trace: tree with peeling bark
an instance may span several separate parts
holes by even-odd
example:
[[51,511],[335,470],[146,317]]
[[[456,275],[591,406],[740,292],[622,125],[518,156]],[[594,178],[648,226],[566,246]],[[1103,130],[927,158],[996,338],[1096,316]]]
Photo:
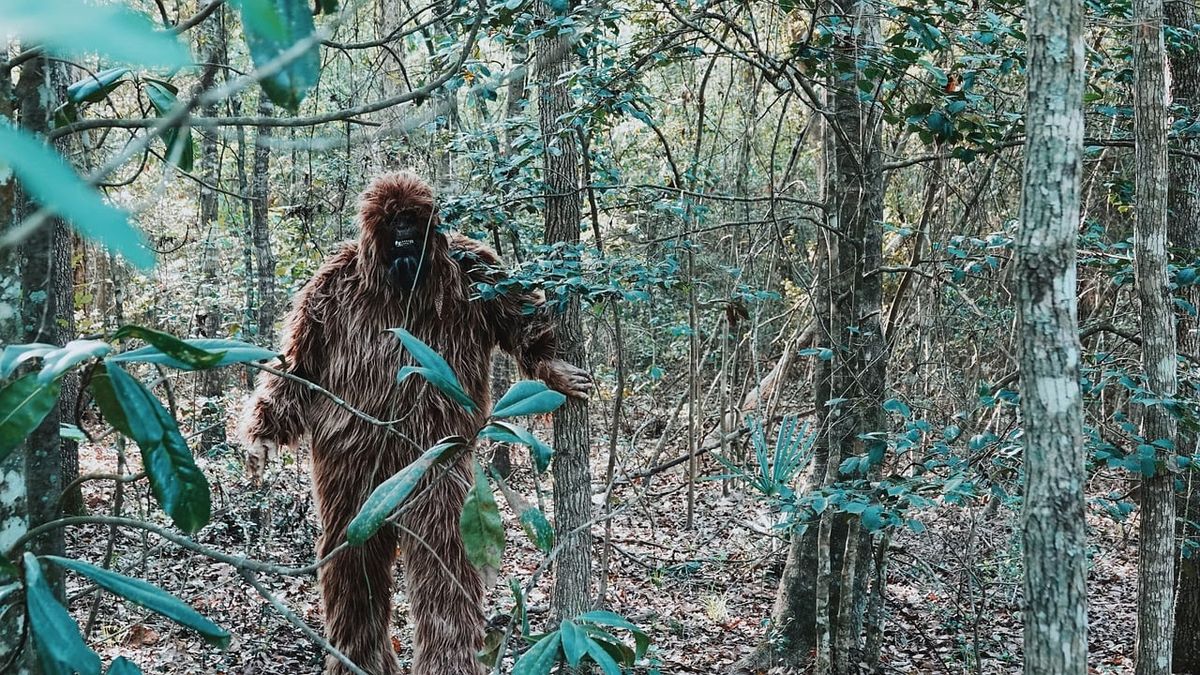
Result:
[[1167,93],[1165,81],[1166,57],[1163,34],[1163,0],[1136,0],[1133,4],[1134,120],[1136,189],[1134,251],[1134,264],[1142,330],[1142,366],[1147,380],[1141,429],[1144,444],[1151,446],[1155,460],[1147,471],[1143,471],[1139,514],[1137,675],[1170,675],[1171,669],[1174,610],[1175,560],[1175,526],[1176,422],[1171,407],[1176,391],[1176,336],[1168,273],[1167,232],[1168,198]]
[[1021,214],[1016,245],[1019,364],[1026,485],[1022,513],[1024,577],[1024,672],[1030,675],[1059,674],[1085,675],[1087,669],[1086,554],[1087,544],[1082,437],[1081,351],[1077,321],[1076,239],[1079,225],[1084,121],[1082,101],[1084,80],[1083,7],[1072,0],[1029,0],[1027,7],[1028,50],[1026,128],[1028,136],[1021,191]]

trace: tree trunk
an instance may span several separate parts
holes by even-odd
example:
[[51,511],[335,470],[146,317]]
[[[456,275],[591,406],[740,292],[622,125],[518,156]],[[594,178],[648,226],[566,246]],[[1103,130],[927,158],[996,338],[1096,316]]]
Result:
[[1030,675],[1086,673],[1086,537],[1080,377],[1080,348],[1077,325],[1076,260],[1083,131],[1083,79],[1082,6],[1070,0],[1029,0],[1027,11],[1029,46],[1026,129],[1028,134],[1022,188],[1021,223],[1017,237],[1017,304],[1019,323],[1019,361],[1025,453],[1026,489],[1022,519],[1024,550],[1024,672]]
[[[1135,0],[1133,33],[1136,188],[1134,262],[1142,328],[1142,361],[1150,396],[1160,400],[1173,398],[1176,390],[1176,358],[1175,327],[1168,284],[1167,231],[1167,129],[1162,0]],[[1166,447],[1157,447],[1154,476],[1142,476],[1138,568],[1138,636],[1135,671],[1138,675],[1171,674],[1173,619],[1175,503],[1174,472],[1166,467],[1174,461],[1175,419],[1164,404],[1145,405],[1141,431],[1146,443],[1167,442]]]
[[[570,618],[591,608],[591,533],[586,524],[591,520],[591,481],[589,459],[588,407],[585,401],[569,399],[554,415],[554,428],[553,495],[556,535],[562,546],[556,562],[552,613],[561,618]],[[573,108],[569,90],[561,80],[573,52],[566,36],[551,31],[544,39],[538,52],[539,102],[539,122],[544,145],[545,219],[545,238],[547,243],[579,244],[580,238],[581,204],[579,189],[580,163],[575,133],[563,124],[562,118]],[[580,367],[586,365],[579,298],[572,295],[566,312],[559,317],[557,329],[562,358]],[[547,2],[538,2],[543,17],[552,17],[554,13]]]
[[[1170,158],[1168,240],[1180,264],[1186,264],[1200,256],[1200,161],[1177,153]],[[1200,673],[1200,555],[1194,545],[1185,547],[1184,554],[1179,560],[1173,653],[1173,668],[1179,673]],[[1176,49],[1169,52],[1173,102],[1192,111],[1193,122],[1200,109],[1200,54],[1195,48],[1197,38],[1194,28],[1200,19],[1192,3],[1165,3],[1165,17],[1168,24],[1190,38],[1182,41],[1188,49]],[[1200,486],[1195,483],[1194,472],[1187,472],[1186,499],[1179,502],[1183,510],[1180,518],[1182,541],[1198,542],[1200,531],[1192,524],[1200,520]],[[1200,354],[1200,325],[1195,316],[1185,313],[1176,313],[1179,353]],[[1177,452],[1183,456],[1197,453],[1197,435],[1181,426],[1177,438]],[[1180,288],[1177,292],[1194,307],[1200,306],[1200,286],[1192,285]],[[1200,143],[1193,137],[1181,136],[1177,141],[1181,150],[1200,152]]]
[[[199,313],[197,317],[198,331],[203,337],[218,338],[223,324],[219,290],[222,286],[219,275],[220,250],[215,244],[218,234],[218,222],[219,196],[215,189],[221,182],[220,158],[215,130],[204,130],[201,137],[200,174],[204,183],[200,187],[199,211],[200,231],[204,233],[203,274]],[[201,436],[200,452],[206,455],[225,444],[225,411],[218,401],[225,387],[225,368],[214,368],[203,371],[200,375],[201,394],[204,398],[200,419]],[[203,36],[212,44],[210,61],[223,64],[225,59],[225,28],[223,20],[223,8],[218,8],[213,16],[202,24]],[[201,89],[212,87],[217,68],[205,68],[202,72]],[[216,105],[205,106],[202,115],[210,117],[217,115]],[[200,6],[206,5],[208,0],[200,0]]]
[[[74,337],[73,282],[71,271],[72,235],[65,223],[56,218],[49,220],[22,243],[22,315],[25,342],[43,342],[61,345]],[[74,443],[63,441],[60,436],[59,422],[72,420],[79,379],[73,374],[64,378],[59,403],[27,439],[25,445],[25,488],[30,529],[60,517],[60,495],[65,481],[73,479],[64,475],[64,468],[77,471],[77,449]],[[52,111],[58,101],[65,100],[66,73],[64,64],[40,56],[25,64],[16,90],[21,127],[42,134],[50,128]],[[56,529],[33,542],[33,550],[39,554],[62,555],[65,549],[62,529]],[[35,212],[38,206],[18,192],[15,211],[19,220]],[[58,594],[62,595],[61,574],[47,570]]]
[[[276,262],[271,245],[268,211],[269,204],[271,140],[273,132],[271,126],[260,126],[255,141],[251,182],[252,212],[252,229],[257,271],[257,330],[260,344],[268,345],[274,344]],[[258,112],[259,116],[272,116],[274,107],[264,96],[260,103]]]
[[[20,452],[14,452],[0,464],[0,551],[7,551],[28,529],[28,509],[26,501],[24,455]],[[0,248],[0,346],[22,342],[23,334],[21,315],[21,256],[18,248]],[[20,220],[15,205],[22,196],[10,171],[0,181],[0,232],[15,227]],[[7,662],[21,645],[24,629],[24,618],[0,622],[0,662]],[[15,117],[13,88],[10,71],[0,67],[0,115],[10,120]],[[13,597],[8,594],[15,591],[20,582],[0,583],[0,596]],[[18,661],[18,674],[26,673]]]

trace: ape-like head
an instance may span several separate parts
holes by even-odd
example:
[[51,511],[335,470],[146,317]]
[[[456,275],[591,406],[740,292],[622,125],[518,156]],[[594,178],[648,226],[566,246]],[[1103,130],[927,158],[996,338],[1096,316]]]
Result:
[[379,175],[360,196],[359,217],[361,228],[359,255],[370,278],[374,281],[398,291],[412,290],[425,278],[446,246],[445,236],[437,230],[438,218],[431,187],[414,173],[406,171]]

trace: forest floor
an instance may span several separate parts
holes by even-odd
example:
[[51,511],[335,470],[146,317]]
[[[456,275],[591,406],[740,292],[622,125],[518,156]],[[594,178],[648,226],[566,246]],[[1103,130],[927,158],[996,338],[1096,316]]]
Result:
[[[786,548],[774,527],[780,518],[761,500],[733,489],[726,496],[717,480],[696,483],[695,528],[686,528],[687,477],[682,466],[656,475],[648,487],[643,480],[618,486],[613,495],[612,552],[606,596],[607,607],[628,617],[650,634],[652,643],[645,673],[725,673],[761,639]],[[1019,515],[1004,505],[990,514],[982,502],[976,507],[947,506],[920,514],[926,532],[897,534],[892,542],[882,667],[886,673],[1019,673],[1021,666]],[[106,661],[123,654],[149,673],[232,673],[262,675],[319,673],[321,651],[275,611],[230,567],[132,529],[115,540],[115,570],[147,580],[177,595],[232,633],[231,646],[223,652],[152,613],[94,591],[72,576],[67,587],[74,615],[83,627],[94,612],[89,641]],[[201,460],[213,486],[213,520],[195,539],[206,547],[283,565],[309,564],[318,530],[304,457],[274,471],[265,487],[253,487],[232,457]],[[1134,524],[1090,519],[1089,615],[1092,673],[1132,673],[1136,565]],[[488,592],[489,616],[510,612],[514,601],[506,580],[512,576],[525,584],[542,559],[498,495],[509,533],[500,581]],[[315,578],[261,575],[260,580],[301,619],[319,629],[321,621]],[[68,555],[94,562],[102,560],[110,536],[105,526],[73,528],[67,535]],[[403,665],[408,661],[411,629],[405,622],[407,607],[402,582],[398,584],[393,641]],[[170,527],[153,506],[144,484],[126,494],[123,511]],[[544,575],[527,597],[535,633],[546,618],[553,577]],[[116,468],[112,449],[86,446],[81,451],[82,472],[113,472]],[[91,514],[111,512],[112,483],[86,483],[84,499]],[[523,452],[515,449],[513,486],[531,499],[535,492]],[[608,450],[597,448],[592,459],[599,491]],[[700,463],[705,475],[721,473],[718,463],[706,456]],[[604,524],[595,525],[595,561],[599,561]],[[630,463],[646,467],[647,457]]]

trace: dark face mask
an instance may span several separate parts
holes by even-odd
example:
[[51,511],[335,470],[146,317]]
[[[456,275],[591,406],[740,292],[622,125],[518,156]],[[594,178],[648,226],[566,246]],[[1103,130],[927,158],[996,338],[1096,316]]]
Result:
[[419,225],[407,219],[400,219],[396,224],[390,244],[390,263],[388,271],[389,277],[395,287],[401,290],[408,290],[417,286],[421,281],[430,263],[426,255],[426,245],[427,235],[425,223]]

